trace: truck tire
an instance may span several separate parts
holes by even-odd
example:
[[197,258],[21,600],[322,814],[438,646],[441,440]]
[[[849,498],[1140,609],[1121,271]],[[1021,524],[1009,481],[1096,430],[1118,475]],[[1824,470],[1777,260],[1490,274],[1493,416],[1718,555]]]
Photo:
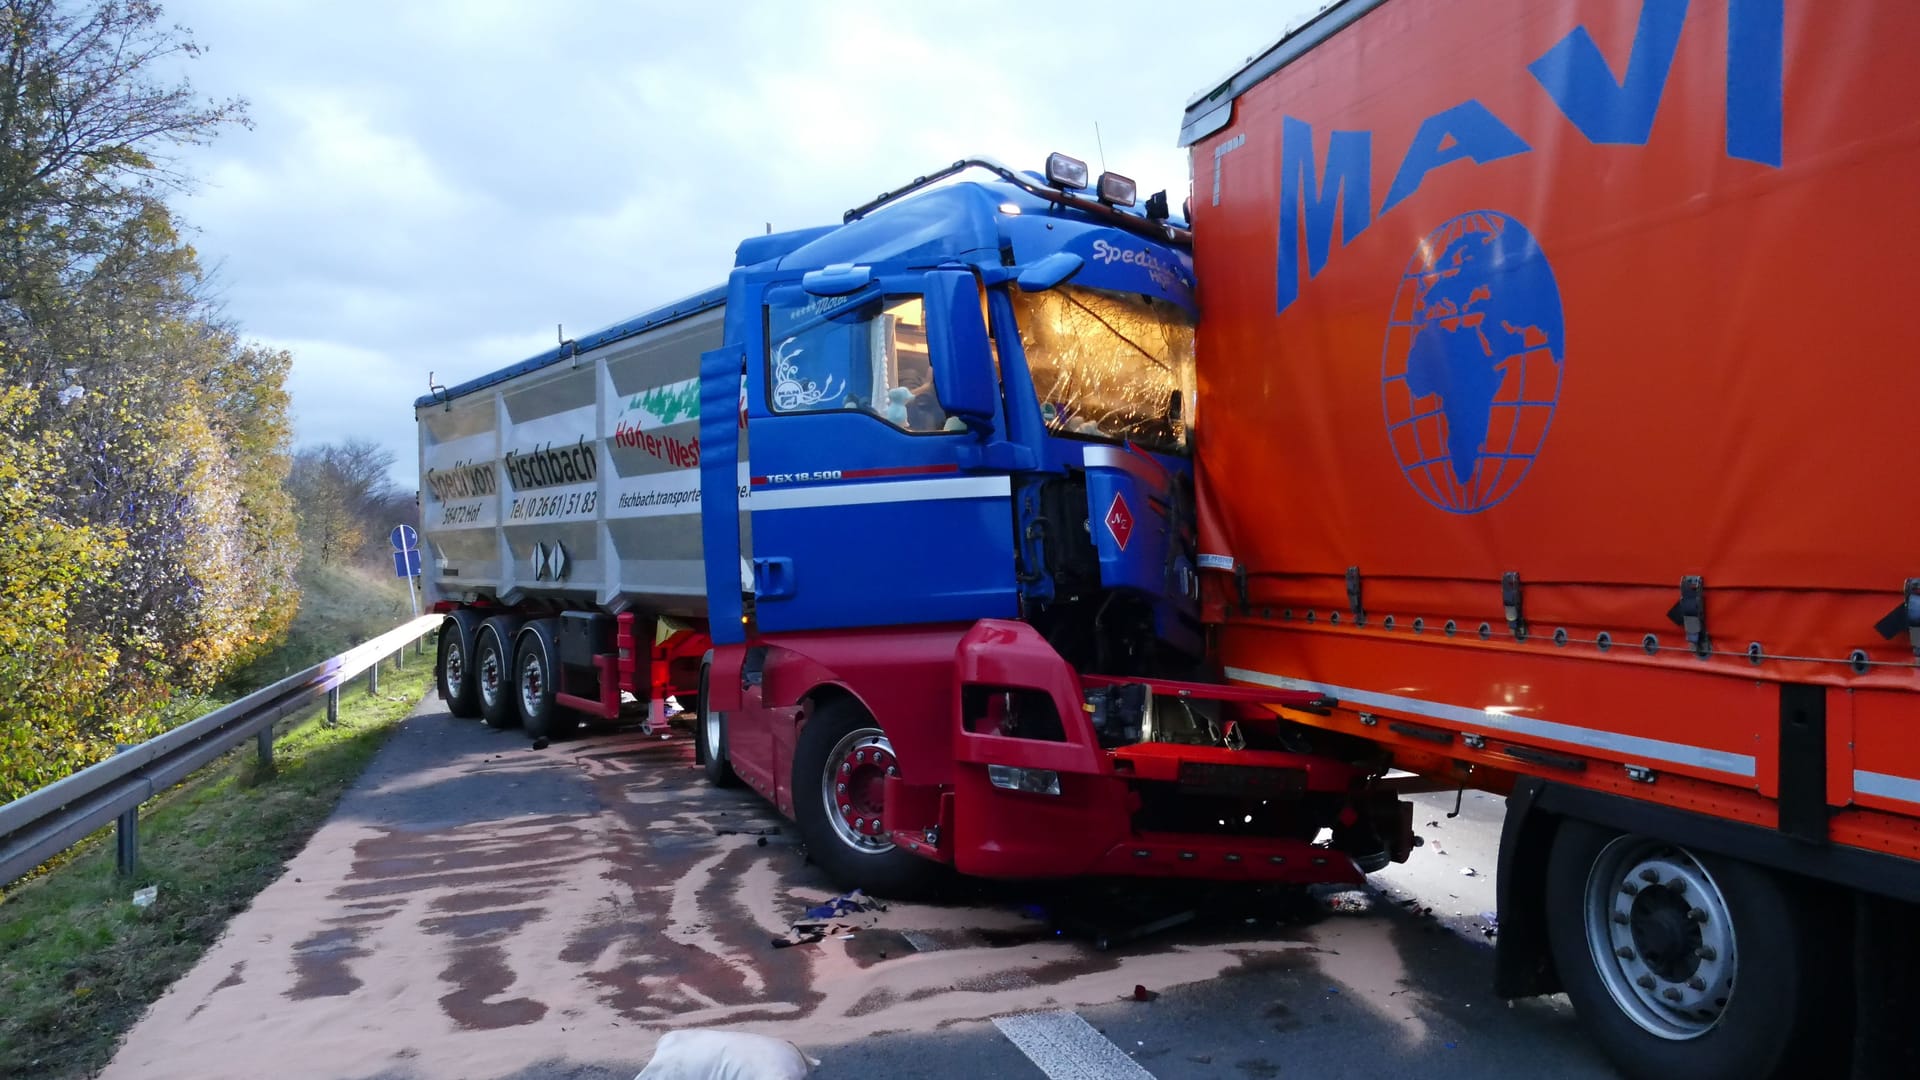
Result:
[[537,620],[527,624],[518,635],[513,669],[514,675],[513,687],[520,719],[528,737],[535,739],[560,739],[572,729],[556,701],[558,669],[554,629],[549,621]]
[[437,650],[435,672],[438,694],[447,706],[449,713],[456,718],[469,719],[479,715],[479,705],[470,653],[476,619],[470,612],[461,611],[449,616],[441,625]]
[[895,768],[892,747],[879,725],[854,700],[833,700],[812,713],[800,731],[795,748],[792,781],[796,819],[811,856],[843,888],[859,888],[876,895],[906,898],[926,894],[940,879],[941,866],[893,845],[881,832],[879,817],[883,805],[881,783]]
[[1778,877],[1753,865],[1570,819],[1560,824],[1548,861],[1546,887],[1547,933],[1556,968],[1585,1029],[1621,1070],[1632,1077],[1712,1080],[1816,1074],[1827,989],[1818,922],[1813,909]]
[[495,616],[484,621],[474,634],[472,676],[482,717],[490,727],[508,728],[520,725],[515,689],[513,639],[520,620],[504,616]]
[[717,711],[709,712],[707,708],[710,667],[703,664],[700,675],[699,694],[695,701],[694,718],[694,730],[697,760],[702,764],[707,778],[712,785],[724,788],[738,786],[739,780],[726,756],[725,715]]

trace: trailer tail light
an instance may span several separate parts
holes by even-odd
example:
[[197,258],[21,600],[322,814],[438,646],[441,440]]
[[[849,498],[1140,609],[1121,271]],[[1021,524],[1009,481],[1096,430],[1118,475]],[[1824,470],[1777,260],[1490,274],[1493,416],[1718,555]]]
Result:
[[1058,773],[1053,770],[1024,768],[989,764],[988,769],[989,779],[994,787],[1019,792],[1057,796],[1062,794]]
[[1115,206],[1132,207],[1137,200],[1137,191],[1135,180],[1110,172],[1103,172],[1098,179],[1098,196],[1102,201]]
[[1064,188],[1083,189],[1087,187],[1089,176],[1088,166],[1085,162],[1057,152],[1049,155],[1044,172],[1049,185]]

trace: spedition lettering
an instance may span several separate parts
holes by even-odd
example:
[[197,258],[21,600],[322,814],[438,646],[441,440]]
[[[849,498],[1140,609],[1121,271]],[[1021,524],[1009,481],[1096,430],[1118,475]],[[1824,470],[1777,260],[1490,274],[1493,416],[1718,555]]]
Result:
[[433,491],[435,499],[442,502],[494,494],[497,488],[496,475],[491,464],[473,464],[469,462],[457,462],[452,469],[442,472],[429,470],[426,478],[429,488]]
[[556,449],[551,446],[528,453],[508,452],[503,463],[514,487],[521,490],[594,481],[597,476],[597,454],[583,439],[573,446]]
[[[1479,165],[1532,151],[1532,146],[1481,102],[1472,99],[1430,115],[1417,129],[1375,214],[1372,201],[1373,132],[1330,131],[1324,171],[1319,168],[1312,124],[1283,116],[1276,291],[1276,309],[1283,313],[1299,296],[1302,245],[1309,277],[1318,275],[1331,255],[1337,209],[1343,247],[1414,193],[1431,171],[1467,158]],[[1688,0],[1644,0],[1630,53],[1620,78],[1585,26],[1575,28],[1526,69],[1568,122],[1592,144],[1646,146],[1663,99],[1689,6]],[[1784,0],[1730,0],[1726,47],[1725,144],[1727,156],[1780,168],[1783,154]],[[1245,144],[1231,138],[1215,150],[1214,204],[1219,204],[1225,157]]]

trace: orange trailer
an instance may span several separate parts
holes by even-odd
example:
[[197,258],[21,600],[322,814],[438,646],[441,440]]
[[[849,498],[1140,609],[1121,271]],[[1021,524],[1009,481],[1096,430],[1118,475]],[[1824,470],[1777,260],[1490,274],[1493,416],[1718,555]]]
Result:
[[1430,781],[1509,794],[1501,868],[1500,990],[1514,996],[1564,989],[1615,1060],[1634,1075],[1759,1076],[1799,1067],[1911,1068],[1912,902],[1920,897],[1920,505],[1904,487],[1920,472],[1920,447],[1909,428],[1920,398],[1920,3],[1861,0],[1346,0],[1323,11],[1186,109],[1201,316],[1195,422],[1208,609],[1229,679],[1338,697],[1341,707],[1289,718],[1375,740]]

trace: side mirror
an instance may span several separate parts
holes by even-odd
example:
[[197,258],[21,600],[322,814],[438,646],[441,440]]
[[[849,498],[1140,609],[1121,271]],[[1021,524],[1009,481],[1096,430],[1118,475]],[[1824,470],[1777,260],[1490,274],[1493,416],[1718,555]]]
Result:
[[927,273],[924,299],[930,363],[936,399],[943,410],[976,430],[991,430],[999,390],[990,359],[990,345],[978,284],[970,271],[935,271]]
[[1021,270],[1016,280],[1022,291],[1029,292],[1043,291],[1065,282],[1080,270],[1085,263],[1081,256],[1067,252],[1056,252],[1038,260]]
[[843,296],[859,290],[871,282],[873,273],[869,267],[850,264],[836,264],[806,272],[802,278],[802,287],[807,293],[817,296]]

